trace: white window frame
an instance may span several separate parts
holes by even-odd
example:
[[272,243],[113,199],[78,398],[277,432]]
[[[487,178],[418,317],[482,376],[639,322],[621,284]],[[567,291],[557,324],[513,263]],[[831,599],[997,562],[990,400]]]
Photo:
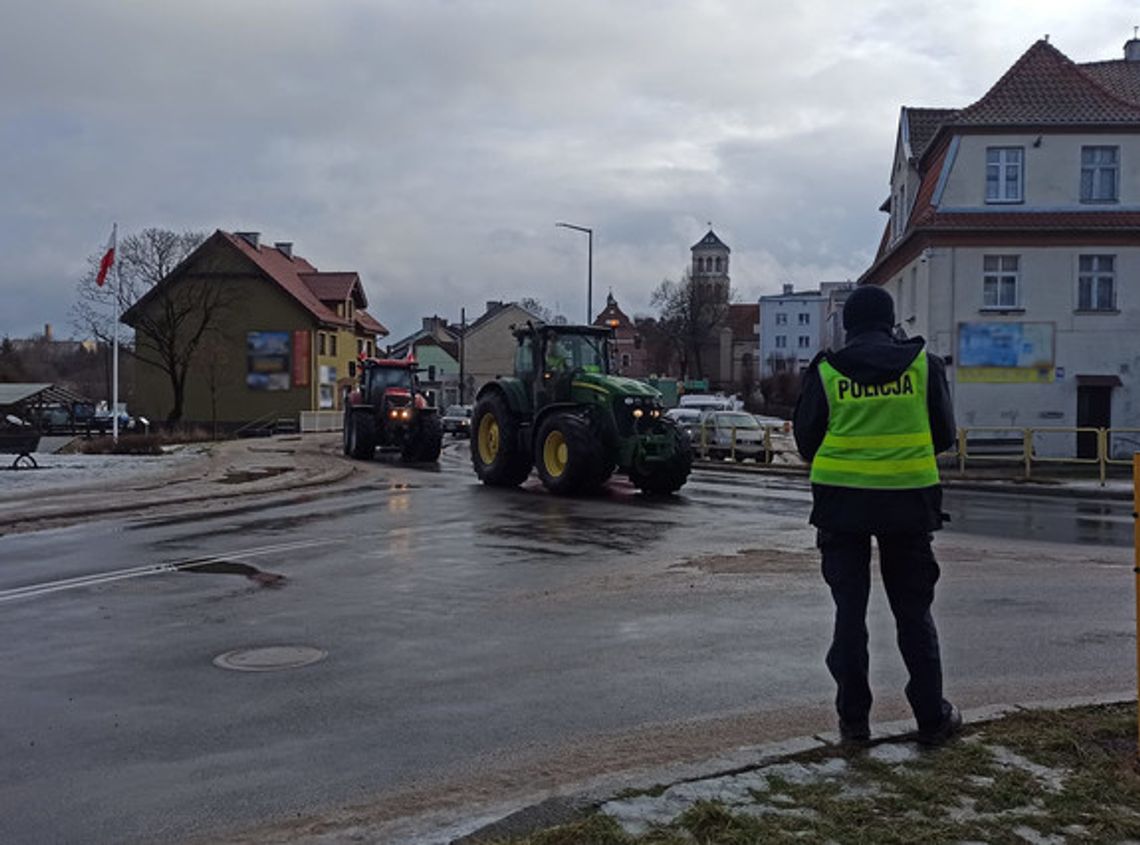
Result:
[[[1116,145],[1085,145],[1081,147],[1080,194],[1080,202],[1088,204],[1119,203],[1120,147]],[[1111,186],[1111,196],[1098,196],[1098,189],[1103,186],[1103,175],[1108,175]],[[1098,155],[1106,151],[1112,151],[1112,162],[1098,161]]]
[[810,324],[810,313],[798,313],[798,325],[805,326]]
[[[1024,199],[1024,147],[1006,146],[986,147],[985,176],[985,203],[990,204],[999,204],[1022,203]],[[991,183],[996,185],[995,194],[991,196]],[[1016,195],[1011,194],[1011,186],[1015,186]],[[1014,179],[1010,179],[1011,173],[1016,175]],[[992,181],[991,174],[995,177]]]
[[[1020,276],[1020,255],[983,255],[983,310],[1022,310]],[[1005,296],[1006,292],[1012,290],[1012,297]],[[1006,301],[1012,298],[1012,302]]]
[[800,335],[798,338],[798,348],[802,349],[811,348],[811,340],[810,336]]
[[787,313],[776,313],[775,316],[775,325],[787,325]]
[[[1116,291],[1115,274],[1116,270],[1115,255],[1109,254],[1083,254],[1078,256],[1077,310],[1085,312],[1104,311],[1116,311]],[[1102,296],[1102,285],[1107,282],[1107,296]],[[1084,296],[1087,289],[1088,295]]]
[[786,344],[787,338],[783,335],[777,335],[775,338],[775,348],[780,349],[786,348]]

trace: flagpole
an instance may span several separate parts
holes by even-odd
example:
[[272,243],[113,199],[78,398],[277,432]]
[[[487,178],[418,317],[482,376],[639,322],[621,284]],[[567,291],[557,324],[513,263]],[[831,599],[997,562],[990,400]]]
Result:
[[121,283],[121,271],[117,251],[117,221],[113,226],[112,242],[113,246],[112,260],[115,266],[114,320],[113,343],[113,380],[111,414],[112,418],[112,431],[113,441],[117,443],[119,436],[119,416],[117,411],[119,392],[119,334]]

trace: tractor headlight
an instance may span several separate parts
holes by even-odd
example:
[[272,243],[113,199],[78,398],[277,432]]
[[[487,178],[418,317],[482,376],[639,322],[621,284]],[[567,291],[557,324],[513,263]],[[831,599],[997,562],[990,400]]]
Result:
[[408,419],[410,416],[410,411],[407,409],[405,409],[400,412],[401,417],[404,419]]
[[632,412],[632,416],[636,419],[642,417],[644,412],[641,408],[635,408]]
[[395,419],[398,417],[398,413],[400,413],[396,410],[391,410],[389,413],[390,418]]
[[634,398],[628,396],[624,398],[624,403],[627,405],[632,405],[634,402]]

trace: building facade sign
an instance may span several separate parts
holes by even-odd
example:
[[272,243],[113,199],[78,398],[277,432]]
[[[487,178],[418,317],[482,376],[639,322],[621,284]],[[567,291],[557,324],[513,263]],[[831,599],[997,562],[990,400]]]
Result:
[[307,330],[294,330],[292,334],[292,386],[297,387],[307,387],[310,383],[311,361],[311,332]]
[[291,332],[247,332],[247,386],[252,390],[289,390],[291,385],[290,349],[291,345]]
[[958,382],[1020,383],[1052,383],[1056,377],[1055,362],[1055,324],[1050,322],[985,322],[985,323],[959,323]]

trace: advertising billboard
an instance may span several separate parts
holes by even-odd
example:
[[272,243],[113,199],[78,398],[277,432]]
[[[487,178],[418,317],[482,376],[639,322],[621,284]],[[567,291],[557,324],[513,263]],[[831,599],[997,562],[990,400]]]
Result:
[[293,361],[292,366],[292,383],[294,387],[307,387],[310,382],[311,360],[311,336],[308,330],[295,330],[292,334],[293,343],[292,348]]
[[291,385],[290,353],[291,349],[291,332],[247,332],[247,388],[254,390],[288,390]]
[[960,323],[958,332],[957,381],[964,382],[1015,383],[1049,383],[1054,380],[1055,338],[1055,327],[1054,323],[998,322]]

